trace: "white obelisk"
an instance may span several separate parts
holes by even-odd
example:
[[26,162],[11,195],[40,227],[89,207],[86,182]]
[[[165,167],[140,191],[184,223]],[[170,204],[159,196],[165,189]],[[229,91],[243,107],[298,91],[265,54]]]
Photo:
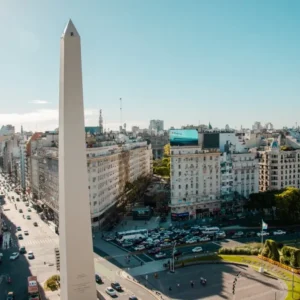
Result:
[[82,80],[81,53],[81,46],[80,37],[76,29],[70,19],[61,37],[60,52],[60,72],[59,117],[59,210],[60,256],[61,296],[62,300],[96,300],[96,290],[91,227],[86,151],[84,121],[83,93]]

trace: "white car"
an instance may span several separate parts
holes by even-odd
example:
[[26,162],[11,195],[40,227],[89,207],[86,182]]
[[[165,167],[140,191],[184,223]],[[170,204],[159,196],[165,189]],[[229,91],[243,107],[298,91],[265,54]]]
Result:
[[269,235],[269,233],[265,231],[261,232],[258,232],[257,235],[258,237],[265,236]]
[[203,237],[199,239],[201,240],[199,241],[203,242],[210,241],[210,238],[206,237]]
[[107,287],[105,291],[106,291],[106,293],[110,295],[112,297],[116,297],[117,295],[116,291],[112,288],[111,287]]
[[34,253],[31,251],[29,251],[28,254],[28,259],[34,259]]
[[15,260],[19,257],[19,253],[17,252],[13,252],[15,253],[12,253],[9,259],[11,260]]
[[145,246],[143,245],[139,245],[133,249],[136,251],[141,251],[145,249]]
[[278,231],[274,231],[273,234],[276,235],[284,235],[287,233],[285,231],[281,230],[276,230]]
[[187,240],[186,243],[186,244],[190,244],[197,243],[197,240],[195,239],[189,239],[191,240]]
[[166,257],[166,253],[160,252],[156,254],[155,257],[159,259]]
[[192,249],[192,252],[195,253],[202,252],[203,251],[202,247],[196,247]]

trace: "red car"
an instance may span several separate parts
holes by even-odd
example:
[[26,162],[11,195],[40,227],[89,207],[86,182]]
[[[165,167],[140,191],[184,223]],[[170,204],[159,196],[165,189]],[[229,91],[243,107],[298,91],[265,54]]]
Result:
[[158,247],[148,250],[148,254],[156,254],[160,252],[161,250],[161,248],[159,247]]

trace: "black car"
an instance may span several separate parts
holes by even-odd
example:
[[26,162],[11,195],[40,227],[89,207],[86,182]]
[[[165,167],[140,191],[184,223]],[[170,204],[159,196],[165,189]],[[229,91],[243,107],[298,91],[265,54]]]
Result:
[[21,254],[25,254],[26,252],[26,251],[25,247],[21,247],[19,250],[20,255]]
[[130,295],[129,300],[137,300],[139,299],[135,296],[131,296]]
[[35,222],[32,224],[37,227],[39,225],[37,224],[39,223]]
[[104,283],[103,282],[101,278],[98,274],[95,274],[95,279],[96,283],[100,284]]
[[117,291],[119,291],[119,292],[123,290],[119,283],[117,282],[113,282],[112,284],[111,282],[111,287]]

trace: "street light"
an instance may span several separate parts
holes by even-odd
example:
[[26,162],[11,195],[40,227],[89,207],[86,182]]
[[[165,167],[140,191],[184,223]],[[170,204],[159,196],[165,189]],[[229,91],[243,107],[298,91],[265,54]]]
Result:
[[170,270],[173,274],[175,271],[175,256],[176,246],[176,242],[174,242],[172,254],[172,263],[171,270]]

